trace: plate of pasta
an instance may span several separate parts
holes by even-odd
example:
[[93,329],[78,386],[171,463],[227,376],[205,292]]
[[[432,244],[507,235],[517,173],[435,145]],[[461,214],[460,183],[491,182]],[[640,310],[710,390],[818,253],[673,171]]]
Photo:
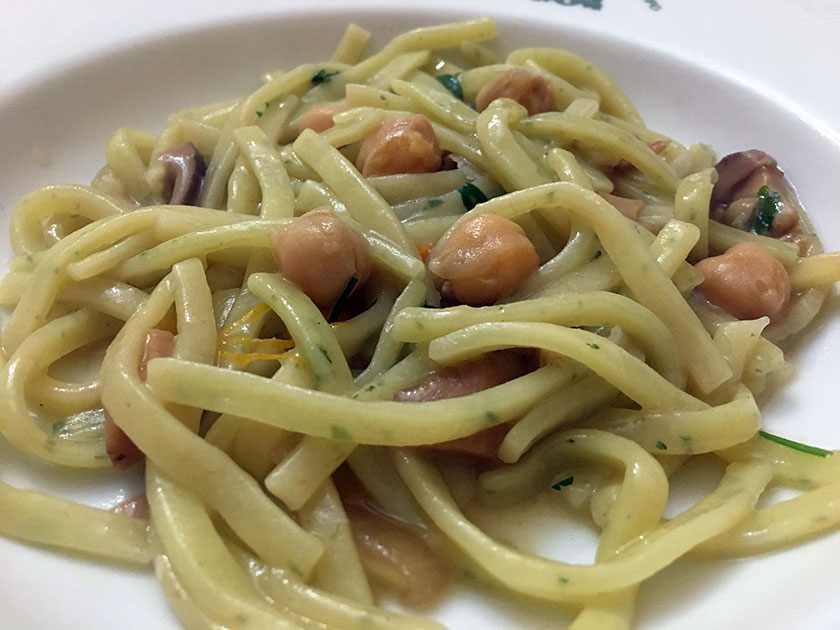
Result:
[[840,437],[832,391],[840,342],[840,225],[830,173],[840,172],[840,143],[773,100],[687,61],[598,33],[530,19],[365,10],[287,13],[276,19],[229,24],[138,44],[53,74],[0,102],[3,235],[0,425],[0,615],[10,628],[148,628],[538,628],[838,627],[840,570],[824,560],[840,554]]

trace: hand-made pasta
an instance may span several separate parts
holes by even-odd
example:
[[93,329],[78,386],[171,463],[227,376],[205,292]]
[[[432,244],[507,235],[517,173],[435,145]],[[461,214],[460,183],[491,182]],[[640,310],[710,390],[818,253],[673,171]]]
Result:
[[[631,627],[637,590],[647,578],[688,553],[758,554],[836,529],[840,518],[840,457],[763,431],[757,402],[789,374],[780,344],[808,327],[840,273],[837,254],[826,254],[775,159],[755,149],[717,159],[706,144],[687,146],[647,128],[632,103],[606,72],[568,50],[527,47],[502,58],[483,44],[497,35],[493,20],[484,18],[408,31],[364,58],[368,32],[351,24],[330,59],[270,74],[252,95],[173,114],[159,135],[121,128],[107,144],[105,166],[90,186],[54,185],[28,194],[10,216],[14,257],[0,285],[0,302],[11,309],[3,332],[0,431],[7,442],[36,459],[73,468],[145,465],[147,514],[100,510],[0,482],[0,532],[10,537],[154,568],[176,615],[188,628],[435,628],[438,623],[376,606],[374,594],[381,587],[416,605],[436,597],[455,566],[515,596],[556,604],[572,614],[575,630]],[[469,518],[453,477],[489,505],[511,505],[545,493],[590,517],[600,537],[593,565],[553,561],[497,541]],[[695,456],[726,466],[716,489],[673,519],[663,518],[671,475]],[[757,509],[758,497],[774,485],[802,490],[796,497]],[[64,378],[54,366],[70,364],[88,377]]]

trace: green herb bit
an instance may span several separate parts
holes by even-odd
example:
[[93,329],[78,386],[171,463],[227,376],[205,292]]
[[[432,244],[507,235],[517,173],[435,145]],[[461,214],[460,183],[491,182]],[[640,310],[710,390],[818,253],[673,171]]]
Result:
[[595,260],[601,257],[602,256],[602,252],[601,250],[597,250],[593,256],[592,260]]
[[322,346],[319,345],[318,348],[319,351],[330,364],[334,363],[333,362],[331,358],[327,349]]
[[260,118],[264,115],[270,106],[270,102],[265,102],[263,107],[261,109],[256,111],[256,115],[259,119]]
[[471,183],[466,183],[458,188],[458,191],[461,196],[462,202],[467,211],[472,210],[477,204],[487,202],[488,199],[484,193],[478,187]]
[[667,446],[664,442],[660,441],[657,441],[655,445],[657,449],[662,450],[667,450]]
[[591,348],[595,350],[601,349],[600,348],[600,346],[598,344],[594,343],[587,343],[586,345]]
[[762,437],[770,441],[795,450],[811,455],[821,457],[827,457],[833,455],[833,451],[820,448],[808,445],[785,438],[772,434],[763,430],[759,430],[758,434]]
[[347,284],[341,294],[338,298],[327,320],[327,322],[331,324],[337,321],[350,295],[358,282],[358,278],[354,276],[351,276]]
[[339,425],[331,425],[331,438],[335,440],[344,441],[349,441],[353,438],[346,429]]
[[326,83],[331,81],[333,77],[340,73],[337,71],[333,72],[329,72],[324,69],[320,69],[311,79],[312,84],[321,84]]
[[446,74],[442,74],[435,77],[451,94],[460,100],[463,100],[463,92],[458,75]]
[[574,481],[574,476],[570,476],[563,479],[552,485],[552,489],[560,491],[564,487],[572,485]]
[[778,192],[771,190],[767,185],[763,185],[758,191],[757,196],[757,206],[752,228],[752,231],[757,234],[766,234],[770,231],[774,219],[783,209],[784,205]]

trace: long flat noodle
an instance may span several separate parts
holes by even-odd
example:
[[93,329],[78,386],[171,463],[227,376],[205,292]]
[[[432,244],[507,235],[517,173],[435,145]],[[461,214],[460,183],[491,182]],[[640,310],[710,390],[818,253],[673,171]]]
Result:
[[263,492],[255,480],[234,464],[226,455],[197,436],[171,415],[141,382],[137,373],[143,337],[148,329],[154,326],[167,311],[172,300],[172,288],[169,281],[163,281],[155,290],[140,310],[124,325],[117,338],[110,346],[103,365],[102,401],[117,423],[143,452],[171,478],[194,492],[222,515],[240,537],[279,566],[291,566],[304,575],[311,571],[323,551],[320,542],[304,532],[278,507]]
[[840,282],[840,251],[828,254],[820,254],[798,259],[797,263],[790,271],[791,284],[794,290],[830,284],[836,282]]
[[25,196],[13,210],[10,220],[10,240],[14,254],[20,256],[32,254],[45,249],[43,234],[43,222],[53,216],[65,214],[81,215],[87,219],[94,221],[121,214],[127,211],[109,197],[87,186],[69,185],[55,185],[39,189]]
[[342,63],[353,64],[358,62],[370,37],[370,32],[351,22],[347,27],[331,57],[332,61]]
[[267,566],[262,562],[240,549],[231,549],[239,563],[249,571],[256,586],[267,595],[276,601],[281,602],[291,610],[312,619],[316,619],[326,627],[353,630],[443,630],[443,626],[433,621],[396,613],[380,608],[357,603],[340,596],[327,593],[303,583],[296,577],[281,569]]
[[168,602],[179,620],[190,630],[225,630],[224,626],[212,619],[205,611],[201,610],[197,604],[186,591],[181,581],[175,573],[170,560],[166,555],[161,554],[155,557],[154,563],[155,575]]
[[294,208],[294,196],[289,178],[278,152],[274,147],[263,130],[255,126],[250,126],[237,129],[234,133],[234,138],[242,154],[247,157],[252,170],[259,184],[262,193],[261,204],[261,217],[267,219],[292,217]]
[[338,148],[362,141],[379,127],[384,119],[383,113],[379,109],[365,108],[359,108],[336,114],[333,118],[335,122],[333,126],[319,134],[329,145]]
[[511,128],[512,124],[519,121],[527,115],[525,108],[518,104],[509,104],[502,100],[492,102],[489,107],[478,116],[475,132],[486,159],[493,167],[492,173],[507,191],[518,190],[549,183],[551,181],[542,171],[539,164],[533,161],[519,143]]
[[517,417],[575,372],[570,367],[550,365],[499,386],[456,399],[416,403],[381,401],[365,402],[282,384],[257,376],[174,359],[160,358],[149,361],[147,381],[156,395],[166,400],[245,417],[309,435],[363,443],[404,446],[442,442],[471,434]]
[[272,628],[292,630],[299,627],[294,619],[290,619],[264,601],[231,556],[215,529],[204,507],[198,499],[163,476],[151,463],[146,472],[147,494],[155,530],[169,559],[185,590],[201,609],[228,628]]
[[595,426],[629,438],[640,444],[651,453],[684,454],[695,454],[711,452],[747,441],[755,435],[760,427],[761,415],[753,397],[746,387],[742,386],[733,400],[710,409],[697,411],[651,412],[616,409],[601,413],[591,422]]
[[37,374],[45,374],[51,363],[78,348],[117,332],[116,320],[83,309],[51,321],[24,339],[22,344],[3,367],[1,378],[4,393],[0,397],[0,431],[5,438],[19,449],[33,456],[58,464],[87,468],[108,466],[110,462],[101,440],[66,440],[47,432],[42,426],[43,420],[31,411],[25,388],[28,381]]
[[757,460],[773,465],[774,481],[797,488],[810,489],[835,482],[840,476],[840,451],[826,451],[819,456],[780,444],[760,435],[757,435],[749,440],[728,448],[718,451],[718,455],[729,461]]
[[106,217],[80,228],[57,243],[44,254],[33,273],[33,280],[24,290],[3,331],[2,348],[8,355],[15,351],[27,336],[46,323],[49,310],[59,293],[68,283],[66,265],[107,247],[112,243],[122,238],[149,228],[161,212],[160,208],[139,209],[131,213]]
[[692,260],[699,260],[707,257],[709,252],[708,233],[710,200],[713,187],[717,177],[717,172],[713,169],[708,169],[687,176],[678,183],[675,198],[674,217],[697,226],[700,233],[698,242],[692,251],[693,256]]
[[619,326],[644,347],[650,361],[665,378],[679,387],[685,386],[683,370],[672,351],[673,337],[658,318],[642,306],[626,297],[607,292],[589,292],[584,293],[547,297],[486,307],[459,306],[447,309],[434,309],[411,307],[403,308],[395,319],[393,333],[396,337],[408,342],[428,341],[471,325],[488,322],[535,322],[553,323],[572,327],[587,326]]
[[768,507],[757,510],[731,530],[704,543],[696,549],[699,553],[730,556],[737,555],[752,555],[771,551],[824,534],[835,529],[840,522],[840,483],[833,483],[807,492],[794,498],[782,501]]
[[30,542],[57,547],[127,563],[145,565],[152,561],[152,550],[148,538],[148,520],[134,518],[91,507],[36,491],[15,488],[0,481],[0,533]]
[[349,368],[336,338],[320,311],[314,305],[298,288],[278,274],[251,274],[248,280],[248,286],[251,291],[266,302],[283,320],[301,356],[307,363],[315,381],[316,388],[330,393],[347,393],[353,384]]
[[508,57],[508,63],[522,64],[528,61],[533,61],[557,75],[572,82],[593,88],[599,95],[604,111],[629,122],[643,126],[641,117],[633,104],[611,77],[602,69],[583,58],[567,50],[543,48],[524,48],[512,52]]
[[710,220],[707,225],[710,252],[717,254],[723,252],[741,242],[751,242],[760,245],[784,265],[789,268],[798,261],[798,247],[794,244],[770,237],[741,230]]
[[479,42],[494,38],[498,32],[493,20],[485,17],[462,22],[415,29],[399,35],[389,42],[381,51],[361,62],[345,73],[342,79],[348,82],[364,82],[399,54],[420,50],[437,50],[455,47],[466,40]]
[[613,385],[644,408],[652,410],[705,409],[707,405],[665,380],[659,373],[609,340],[596,334],[583,330],[541,323],[505,322],[489,322],[470,326],[436,339],[430,343],[429,354],[432,359],[446,363],[469,359],[482,352],[508,347],[536,347],[566,356],[584,365]]
[[421,86],[408,81],[395,80],[391,82],[391,87],[398,95],[402,95],[412,99],[422,111],[438,121],[462,133],[471,133],[475,126],[477,116],[475,111],[460,100],[444,91],[425,89]]
[[325,543],[325,555],[314,571],[313,583],[325,590],[350,599],[364,605],[373,605],[373,598],[352,533],[350,524],[338,493],[332,482],[327,482],[322,489],[298,514],[304,528],[318,536]]
[[625,159],[647,176],[656,184],[672,194],[678,188],[676,175],[668,163],[660,157],[646,144],[628,132],[604,122],[571,115],[564,113],[546,113],[536,115],[519,121],[514,127],[524,134],[581,141],[590,143],[597,147],[610,152],[616,160]]
[[145,177],[156,139],[154,135],[127,127],[123,127],[117,130],[106,143],[105,152],[107,168],[119,179],[125,189],[125,193],[132,199],[142,200],[148,197],[151,191]]
[[39,374],[31,379],[26,386],[28,397],[38,401],[39,409],[56,417],[67,418],[76,414],[92,414],[99,405],[99,378],[80,382],[71,382],[53,378],[46,374]]
[[[636,444],[607,433],[589,430],[567,433],[539,447],[539,452],[529,456],[519,465],[484,474],[480,481],[485,491],[499,481],[514,480],[504,489],[506,493],[528,492],[535,484],[517,469],[521,469],[543,479],[544,488],[554,480],[548,477],[569,466],[597,464],[618,470],[624,477],[610,510],[598,545],[596,561],[603,562],[613,559],[625,544],[659,525],[668,494],[668,485],[664,470],[652,457],[646,456]],[[628,627],[634,613],[637,585],[596,598],[587,604],[571,625],[575,630],[622,628]],[[639,510],[639,504],[644,504],[645,510]]]
[[457,506],[442,477],[430,462],[421,456],[402,450],[396,454],[397,469],[426,513],[457,546],[497,581],[516,592],[555,602],[577,601],[638,584],[706,540],[730,528],[747,515],[770,480],[771,472],[767,465],[759,463],[741,463],[731,464],[717,489],[681,515],[624,547],[614,559],[589,566],[568,564],[521,553],[490,538],[469,521]]
[[408,283],[395,301],[386,321],[370,362],[363,372],[356,377],[355,382],[359,387],[367,384],[396,363],[404,345],[402,341],[392,334],[393,321],[404,308],[414,307],[423,302],[426,294],[425,280],[415,276]]
[[130,236],[115,244],[107,249],[92,254],[84,259],[71,263],[67,265],[67,273],[73,281],[80,281],[102,275],[127,258],[137,255],[153,246],[158,242],[154,235],[142,233]]
[[364,226],[373,229],[399,246],[404,253],[414,252],[414,248],[403,227],[394,216],[390,207],[375,190],[358,172],[348,160],[312,130],[304,130],[294,144],[295,152],[315,170],[338,196],[347,207],[354,219]]
[[539,440],[563,425],[578,419],[584,418],[600,407],[608,403],[618,395],[618,390],[595,375],[589,375],[544,399],[514,424],[505,436],[499,447],[498,456],[503,462],[510,463],[517,462],[527,450]]
[[697,317],[679,293],[669,278],[651,258],[648,250],[635,235],[635,231],[616,209],[596,194],[569,183],[560,182],[513,193],[496,198],[478,206],[471,213],[488,212],[510,217],[519,215],[540,207],[560,207],[571,212],[591,225],[598,235],[605,250],[612,261],[627,261],[618,268],[622,277],[638,301],[655,313],[674,333],[676,343],[691,376],[703,392],[710,392],[731,376],[731,372]]
[[304,91],[311,86],[311,78],[323,68],[323,64],[305,64],[270,80],[239,103],[228,116],[213,151],[202,186],[199,199],[199,205],[211,208],[221,208],[224,204],[228,179],[234,167],[239,152],[232,135],[234,130],[242,126],[253,124],[259,119],[258,112],[270,102]]
[[[348,394],[353,386],[353,380],[344,355],[338,341],[321,313],[299,289],[277,274],[252,274],[248,281],[249,288],[271,306],[284,322],[301,358],[305,361],[312,375],[314,389],[336,394]],[[328,476],[343,462],[349,452],[347,443],[319,440],[316,448],[304,448],[302,442],[265,479],[266,487],[292,510],[299,510],[323,484]]]
[[126,261],[115,269],[115,275],[119,278],[143,285],[165,274],[173,264],[186,259],[207,254],[219,250],[240,246],[261,247],[266,249],[270,247],[270,230],[286,223],[291,219],[279,219],[274,221],[257,220],[227,225],[191,233],[171,239]]
[[[264,479],[265,487],[293,510],[301,508],[324,485],[335,470],[354,452],[358,445],[351,441],[339,441],[307,434],[275,468]],[[356,400],[390,400],[399,389],[415,384],[432,370],[431,362],[423,352],[416,350],[392,368],[376,375],[370,384],[361,383],[359,388],[351,397]]]

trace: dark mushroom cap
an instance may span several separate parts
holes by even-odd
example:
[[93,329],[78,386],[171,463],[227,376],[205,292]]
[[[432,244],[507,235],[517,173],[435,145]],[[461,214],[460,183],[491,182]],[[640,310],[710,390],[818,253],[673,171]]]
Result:
[[745,196],[744,184],[751,180],[755,174],[761,171],[767,174],[777,172],[780,179],[783,175],[782,171],[778,168],[776,160],[765,152],[758,150],[748,150],[727,155],[719,161],[715,167],[718,174],[718,180],[714,187],[711,198],[712,205],[722,204],[726,205],[738,198]]
[[206,171],[206,165],[197,148],[190,142],[184,142],[161,153],[159,158],[164,166],[167,178],[171,186],[171,192],[168,203],[176,205],[194,205],[201,183]]

